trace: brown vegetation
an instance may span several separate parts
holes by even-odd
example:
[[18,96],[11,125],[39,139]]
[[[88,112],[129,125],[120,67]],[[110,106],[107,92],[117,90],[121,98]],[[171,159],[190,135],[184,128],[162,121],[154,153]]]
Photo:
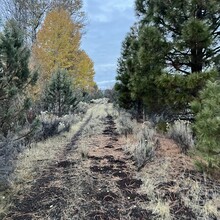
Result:
[[[69,133],[65,133],[38,144],[25,152],[21,156],[15,173],[12,203],[7,214],[3,219],[127,219],[218,219],[220,212],[220,194],[220,184],[206,176],[196,171],[191,158],[183,153],[173,140],[149,131],[154,129],[149,123],[141,125],[133,121],[133,131],[125,136],[119,135],[116,122],[119,115],[111,104],[93,104],[86,113],[83,120],[72,127]],[[135,159],[135,149],[140,146],[137,141],[138,137],[137,133],[146,128],[150,129],[146,133],[153,134],[153,140],[157,140],[150,159],[145,161],[144,165],[140,168]]]

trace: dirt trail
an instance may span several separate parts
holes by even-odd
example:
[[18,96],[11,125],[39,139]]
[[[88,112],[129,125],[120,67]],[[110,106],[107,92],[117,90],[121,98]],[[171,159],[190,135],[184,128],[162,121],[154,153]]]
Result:
[[107,116],[105,122],[106,128],[103,130],[102,145],[93,148],[89,154],[89,159],[87,162],[87,167],[97,179],[93,188],[92,192],[89,193],[87,199],[91,201],[86,207],[89,211],[87,219],[151,219],[152,213],[139,207],[139,203],[148,201],[147,195],[139,194],[138,190],[143,182],[139,179],[135,178],[135,167],[127,154],[126,156],[122,149],[122,144],[118,140],[118,136],[113,118],[111,116]]
[[[160,146],[155,153],[154,159],[147,164],[142,170],[138,172],[129,154],[126,154],[123,148],[126,144],[117,132],[116,125],[114,120],[113,107],[108,104],[106,105],[95,105],[89,110],[69,143],[59,149],[55,159],[45,164],[41,161],[37,161],[34,172],[36,177],[34,181],[26,182],[16,195],[14,195],[11,208],[4,220],[100,220],[135,220],[158,219],[211,219],[216,220],[220,210],[219,203],[219,193],[220,185],[216,183],[214,188],[214,183],[212,179],[204,178],[202,174],[194,170],[190,157],[182,154],[176,144],[172,141],[162,136],[158,136]],[[197,215],[204,216],[203,210],[208,211],[207,218],[197,218]]]
[[25,191],[21,190],[17,196],[13,199],[13,204],[8,215],[3,219],[23,220],[42,219],[98,219],[151,219],[152,213],[140,208],[139,203],[144,202],[148,200],[146,195],[142,195],[137,192],[143,182],[135,177],[135,169],[133,163],[129,158],[122,150],[122,143],[119,143],[115,125],[112,115],[108,115],[102,120],[103,126],[102,134],[91,137],[89,141],[90,147],[88,157],[83,160],[77,148],[77,143],[85,126],[89,125],[92,116],[87,119],[82,125],[80,130],[74,136],[71,141],[57,157],[57,161],[51,161],[50,165],[44,168],[42,173],[38,173],[38,177],[34,182],[30,183],[30,188]]
[[49,166],[44,168],[42,173],[38,173],[37,166],[35,171],[39,177],[33,181],[30,185],[30,189],[27,191],[21,191],[13,200],[13,206],[10,210],[10,212],[4,219],[24,220],[39,219],[63,219],[63,211],[67,204],[66,199],[69,191],[67,187],[66,188],[66,183],[69,177],[69,167],[77,163],[74,161],[70,161],[66,160],[66,155],[71,151],[75,151],[75,145],[77,141],[80,137],[81,133],[84,128],[89,122],[92,116],[90,114],[86,119],[81,125],[80,129],[76,132],[72,138],[70,143],[64,147],[63,152],[57,155],[57,159],[51,162]]

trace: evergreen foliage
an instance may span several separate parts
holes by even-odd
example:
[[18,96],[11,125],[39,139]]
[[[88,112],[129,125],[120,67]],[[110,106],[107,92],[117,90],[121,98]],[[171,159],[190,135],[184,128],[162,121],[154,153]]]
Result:
[[78,103],[76,96],[74,96],[74,92],[72,86],[72,82],[68,75],[67,71],[63,69],[57,69],[52,76],[51,79],[45,89],[44,94],[43,101],[44,109],[60,117],[65,114],[67,114],[71,111],[74,111]]
[[202,0],[173,0],[171,4],[169,0],[161,0],[157,1],[153,0],[136,0],[136,12],[140,17],[142,25],[151,25],[157,28],[164,37],[169,45],[169,49],[165,57],[166,61],[167,67],[172,67],[174,71],[182,72],[183,74],[187,74],[204,71],[214,63],[220,51],[220,48],[218,43],[220,39],[219,21],[220,17],[220,2],[217,0],[208,1]]
[[134,69],[133,64],[134,66],[133,58],[131,57],[134,57],[133,51],[137,51],[133,49],[133,43],[136,37],[135,29],[131,28],[131,32],[127,35],[122,45],[121,57],[119,58],[117,72],[118,74],[116,78],[117,81],[115,85],[115,89],[118,94],[118,102],[120,106],[126,109],[131,109],[134,104],[133,100],[131,96],[131,86],[130,88],[131,79]]
[[208,80],[216,77],[217,73],[214,71],[208,71],[210,72],[198,73],[194,73],[188,76],[187,76],[180,74],[171,74],[165,73],[160,76],[156,79],[156,86],[161,93],[160,95],[159,102],[166,110],[168,114],[177,113],[186,113],[190,108],[190,104],[193,100],[197,98],[198,96],[199,91],[203,88]]
[[208,168],[220,168],[220,110],[220,81],[211,82],[213,81],[208,81],[207,86],[200,92],[199,100],[192,102],[192,108],[196,115],[196,119],[194,127],[196,133],[197,139],[196,147],[198,152],[207,162]]
[[118,93],[118,102],[122,107],[129,108],[136,106],[143,108],[139,113],[145,112],[149,114],[171,114],[174,112],[183,112],[189,109],[189,103],[197,97],[199,90],[203,88],[207,80],[213,78],[213,71],[209,70],[218,68],[220,64],[219,54],[220,50],[220,26],[219,22],[220,16],[220,2],[216,0],[210,1],[184,0],[173,0],[171,5],[169,0],[162,1],[148,0],[136,0],[136,12],[139,17],[139,21],[126,38],[122,46],[122,53],[118,63],[118,72],[116,90]]
[[146,113],[150,114],[152,112],[157,113],[161,111],[162,107],[160,100],[160,96],[157,84],[156,78],[160,76],[163,71],[162,71],[165,66],[165,62],[164,55],[167,49],[167,44],[165,40],[158,30],[154,27],[150,26],[141,27],[139,33],[138,46],[139,44],[138,56],[137,58],[139,63],[139,67],[135,72],[132,85],[133,85],[133,91],[136,91],[136,96],[142,97],[142,101],[145,107]]
[[26,98],[25,94],[26,88],[29,84],[33,85],[37,78],[37,72],[31,74],[28,67],[30,52],[24,43],[24,37],[19,28],[14,20],[10,20],[5,26],[3,32],[0,36],[0,134],[6,137],[9,132],[15,132],[18,127],[24,120],[24,111],[27,110],[30,105],[30,100]]

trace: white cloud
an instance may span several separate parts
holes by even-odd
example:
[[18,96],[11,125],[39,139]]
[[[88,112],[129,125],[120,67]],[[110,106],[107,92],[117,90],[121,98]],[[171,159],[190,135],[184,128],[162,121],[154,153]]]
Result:
[[108,11],[119,10],[117,11],[123,12],[127,10],[128,9],[133,8],[134,4],[134,0],[110,0],[112,1],[108,1],[106,4],[107,7],[104,8],[110,10]]
[[97,82],[98,85],[102,85],[115,83],[117,81],[115,80],[111,80],[107,81],[103,81]]
[[[91,12],[90,10],[88,11],[89,15],[89,19],[90,19],[97,22],[104,23],[110,22],[112,20],[115,13],[116,12],[120,14],[126,13],[124,12],[129,9],[133,9],[134,5],[134,0],[111,0],[107,1],[97,0],[93,0],[93,2],[90,0],[86,0],[84,6],[84,7],[87,11],[91,6],[93,10]],[[90,1],[92,2],[87,2]]]
[[116,81],[114,80],[110,80],[108,81],[103,81],[97,82],[98,87],[102,90],[108,89],[112,89]]

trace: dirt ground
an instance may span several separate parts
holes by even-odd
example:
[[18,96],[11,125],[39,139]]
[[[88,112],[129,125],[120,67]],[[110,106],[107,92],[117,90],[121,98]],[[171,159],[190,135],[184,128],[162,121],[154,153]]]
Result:
[[[36,166],[36,179],[28,184],[30,186],[20,190],[13,198],[11,207],[4,220],[19,220],[50,219],[59,220],[63,219],[96,220],[111,220],[118,219],[127,220],[164,219],[199,219],[197,213],[193,209],[186,206],[181,196],[184,192],[179,191],[180,188],[187,190],[184,185],[180,186],[182,180],[189,178],[191,180],[205,181],[203,175],[195,171],[190,158],[180,153],[175,143],[168,139],[162,136],[158,136],[160,143],[160,147],[155,155],[155,159],[145,166],[141,171],[137,171],[137,169],[131,155],[125,152],[123,149],[125,142],[117,132],[116,124],[112,115],[107,113],[99,122],[102,129],[101,134],[94,134],[89,136],[86,142],[87,150],[79,148],[82,144],[83,129],[86,128],[92,119],[91,117],[82,125],[82,129],[74,135],[70,143],[63,147],[63,150],[57,154],[56,160],[51,161],[48,166],[43,169],[38,169],[41,163],[39,160]],[[153,198],[150,191],[150,185],[146,185],[147,181],[157,177],[153,190],[161,195],[161,196],[169,205],[170,211],[170,215],[163,214],[164,211],[158,206],[159,202],[153,204]],[[155,171],[165,166],[166,159],[169,158],[169,167],[173,168],[167,177],[165,168],[161,173]],[[208,188],[212,188],[213,182],[207,177],[204,185]],[[216,182],[214,190],[220,190],[220,186]],[[207,219],[219,219],[214,214]],[[209,197],[214,196],[215,191],[211,191]],[[220,205],[217,211],[220,212]],[[166,176],[165,180],[162,176]]]

